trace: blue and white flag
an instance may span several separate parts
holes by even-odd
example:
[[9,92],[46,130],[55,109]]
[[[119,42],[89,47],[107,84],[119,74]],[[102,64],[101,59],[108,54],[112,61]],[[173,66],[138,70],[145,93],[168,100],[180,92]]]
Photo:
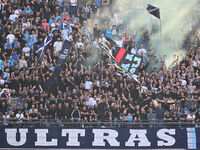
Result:
[[53,39],[49,36],[47,36],[44,40],[39,46],[38,50],[35,52],[37,53],[40,58],[41,56],[47,48],[48,46],[52,40]]

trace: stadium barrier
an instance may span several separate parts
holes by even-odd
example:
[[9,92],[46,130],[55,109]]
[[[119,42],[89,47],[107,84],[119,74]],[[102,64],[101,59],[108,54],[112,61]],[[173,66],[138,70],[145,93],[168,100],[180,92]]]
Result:
[[80,121],[75,121],[63,119],[40,119],[36,120],[35,119],[31,120],[28,120],[30,121],[24,120],[0,121],[0,126],[17,127],[62,127],[71,128],[90,127],[99,128],[104,127],[108,128],[119,127],[145,127],[143,128],[152,127],[160,127],[171,128],[184,127],[182,128],[189,127],[200,127],[200,122],[190,121],[181,120],[177,121],[168,121],[158,120],[154,121],[142,120],[133,122],[121,121],[103,121],[105,122],[99,121],[90,122]]
[[140,148],[153,149],[170,149],[174,148],[189,149],[200,149],[200,128],[80,128],[78,129],[74,128],[52,127],[39,128],[35,127],[12,128],[6,127],[0,127],[0,148],[66,148],[73,149],[71,148],[104,149],[136,149]]

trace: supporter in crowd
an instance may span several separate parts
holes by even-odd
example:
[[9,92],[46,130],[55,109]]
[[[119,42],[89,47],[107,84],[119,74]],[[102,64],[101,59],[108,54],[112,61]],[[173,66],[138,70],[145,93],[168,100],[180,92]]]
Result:
[[[47,119],[72,121],[97,122],[112,121],[116,123],[119,121],[125,122],[129,125],[145,120],[149,121],[149,127],[155,126],[155,122],[172,121],[182,120],[189,121],[200,121],[200,47],[199,28],[193,28],[192,34],[187,45],[187,53],[183,60],[167,70],[165,56],[159,57],[155,56],[155,51],[150,45],[148,40],[149,32],[145,31],[141,38],[144,41],[139,41],[125,30],[122,38],[123,28],[123,21],[116,12],[111,15],[115,17],[114,22],[108,20],[104,11],[98,11],[103,6],[105,8],[113,1],[109,0],[62,0],[42,1],[38,0],[30,1],[24,1],[20,0],[12,1],[2,0],[0,13],[0,41],[0,50],[1,54],[0,59],[0,117],[2,121],[36,121],[39,119]],[[123,47],[133,54],[142,55],[143,62],[138,73],[139,78],[141,85],[137,84],[127,77],[120,75],[118,69],[111,64],[105,52],[100,49],[98,43],[98,37],[103,33],[114,39],[122,39]],[[53,73],[64,40],[70,40],[73,45],[72,49],[60,74],[59,83],[53,92],[46,91],[44,83]],[[44,53],[43,59],[38,62],[37,49],[47,35],[53,36],[53,41]],[[94,22],[90,27],[87,20],[92,18],[101,21],[100,25]]]

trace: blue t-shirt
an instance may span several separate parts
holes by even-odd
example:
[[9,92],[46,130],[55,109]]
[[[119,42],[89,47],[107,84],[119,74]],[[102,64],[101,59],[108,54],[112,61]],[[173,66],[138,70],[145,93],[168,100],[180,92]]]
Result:
[[8,61],[6,62],[10,63],[11,68],[13,65],[14,67],[14,60],[12,59],[8,59]]
[[51,26],[51,24],[52,24],[54,19],[52,18],[50,18],[49,21],[49,26]]
[[18,59],[18,55],[16,54],[12,54],[12,57],[14,61],[17,61]]
[[29,40],[30,35],[28,34],[24,34],[24,36],[27,43]]
[[56,16],[55,19],[58,20],[58,19],[62,20],[62,17],[60,16]]
[[31,39],[33,42],[34,43],[38,42],[37,41],[36,34],[32,34],[31,36],[30,34]]
[[0,70],[2,70],[3,62],[0,58]]
[[21,45],[22,44],[18,41],[14,41],[14,47],[15,49],[17,44]]
[[12,49],[12,44],[8,42],[7,41],[4,45],[5,50],[9,44],[9,48]]
[[30,49],[32,49],[32,47],[34,44],[34,42],[33,41],[29,41],[27,42]]
[[81,31],[86,33],[84,34],[89,37],[89,31],[85,28]]
[[96,4],[98,8],[99,7],[101,6],[101,0],[96,0]]
[[131,114],[131,116],[127,115],[126,117],[128,121],[132,121],[132,117],[133,118]]
[[58,24],[58,30],[61,31],[62,30],[62,26],[61,22],[59,23]]
[[78,18],[80,21],[79,17],[75,17],[75,22],[73,23],[79,23]]
[[63,7],[63,0],[58,0],[56,1],[60,3],[57,4],[61,7]]
[[188,108],[187,110],[184,110],[184,114],[186,114],[186,116],[189,112]]
[[112,29],[106,29],[105,33],[107,37],[108,37],[112,39]]
[[28,13],[32,14],[33,13],[32,9],[29,9],[25,8],[24,11],[25,14],[29,14]]

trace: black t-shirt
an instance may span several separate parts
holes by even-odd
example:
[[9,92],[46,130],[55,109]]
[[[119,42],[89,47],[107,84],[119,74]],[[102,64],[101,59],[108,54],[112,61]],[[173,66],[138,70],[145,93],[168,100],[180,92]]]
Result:
[[[85,114],[81,114],[81,118],[84,119],[86,117],[87,117],[89,116]],[[89,111],[87,109],[85,110],[80,111],[83,113],[87,113]]]
[[30,116],[31,118],[35,118],[39,116],[38,115],[37,113],[31,113]]
[[147,120],[147,114],[145,113],[141,113],[141,120]]
[[67,118],[65,119],[69,119],[71,116],[71,109],[69,108],[65,108],[63,112],[65,117]]
[[49,118],[51,119],[55,119],[56,111],[56,109],[55,108],[51,108],[50,110],[49,108]]
[[112,117],[115,118],[119,118],[120,112],[120,110],[116,108],[113,108],[111,109],[112,113]]
[[44,109],[39,109],[39,113],[43,116],[47,115],[46,114],[46,110]]
[[15,91],[19,91],[20,84],[19,80],[11,79],[11,88],[17,90]]
[[138,120],[140,116],[139,114],[135,113],[133,115],[133,120],[136,118]]
[[170,111],[170,104],[168,103],[162,103],[162,108],[164,108],[166,110]]
[[18,7],[19,6],[21,5],[17,2],[13,2],[12,5],[13,10],[16,10]]
[[98,38],[98,36],[99,38],[101,34],[101,30],[95,27],[93,29],[94,37]]
[[73,116],[71,117],[78,118],[79,118],[79,115],[80,111],[78,110],[74,110],[73,112]]
[[196,108],[190,108],[189,111],[193,113],[196,111]]
[[197,100],[199,98],[200,94],[198,93],[193,93],[194,100],[195,98]]
[[97,11],[97,6],[95,5],[91,5],[92,10],[95,15]]
[[63,118],[64,114],[64,110],[61,108],[57,108],[57,112],[56,110],[57,114],[58,119],[59,118]]
[[53,37],[55,40],[58,39],[59,36],[60,38],[61,32],[57,29],[56,28],[53,32]]

